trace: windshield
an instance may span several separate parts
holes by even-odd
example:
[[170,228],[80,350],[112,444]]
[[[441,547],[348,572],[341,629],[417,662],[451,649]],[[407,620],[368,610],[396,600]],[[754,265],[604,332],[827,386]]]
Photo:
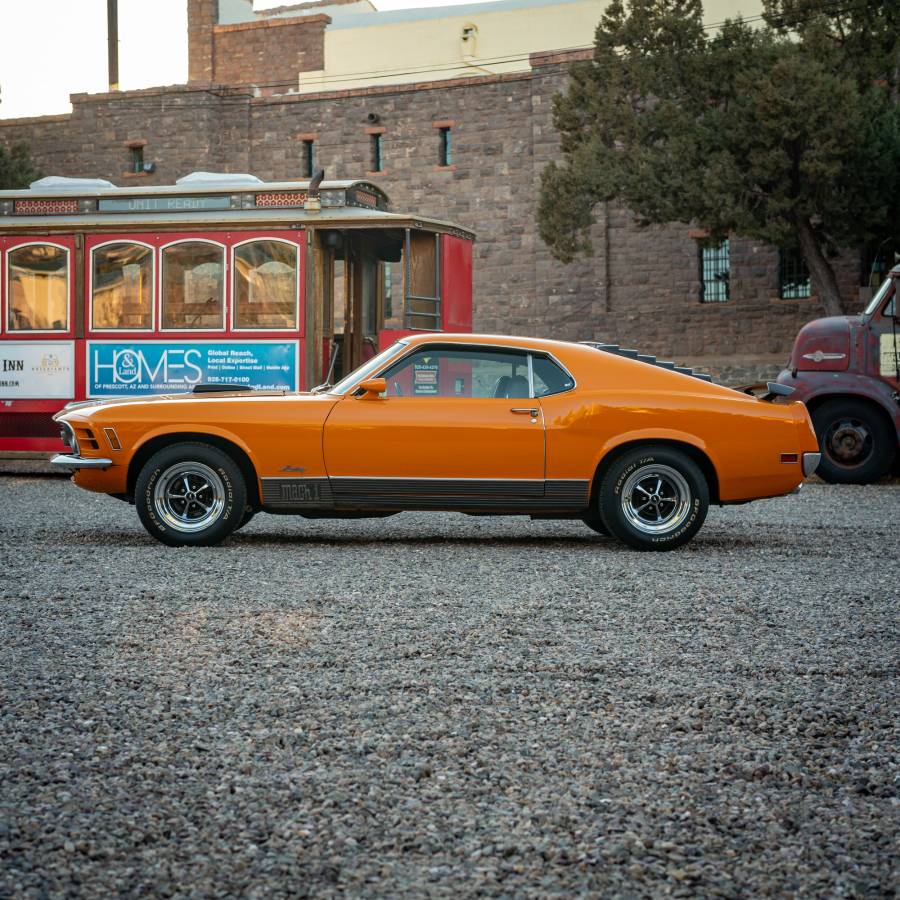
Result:
[[367,377],[379,368],[402,348],[406,346],[406,341],[398,341],[350,373],[333,387],[328,389],[328,393],[337,394],[344,394],[353,386]]
[[883,283],[864,311],[864,315],[868,316],[874,314],[892,286],[892,278],[888,277]]

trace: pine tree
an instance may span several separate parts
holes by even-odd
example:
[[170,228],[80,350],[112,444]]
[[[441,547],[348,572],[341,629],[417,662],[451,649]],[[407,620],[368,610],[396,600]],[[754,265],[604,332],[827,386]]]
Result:
[[[892,6],[870,2],[855,20],[828,14],[835,0],[770,0],[762,26],[732,20],[710,37],[703,25],[700,0],[613,0],[597,29],[593,60],[574,65],[568,90],[555,99],[554,118],[561,137],[562,165],[550,164],[544,172],[538,217],[541,236],[557,258],[566,261],[591,250],[588,233],[598,201],[616,202],[631,209],[642,223],[691,222],[709,231],[711,241],[731,233],[801,250],[827,313],[839,314],[843,308],[828,249],[865,243],[876,236],[897,235],[896,201],[900,155],[900,115],[893,67],[900,41]],[[882,8],[873,19],[871,7]]]
[[41,174],[34,165],[27,145],[23,143],[16,143],[7,148],[0,144],[0,189],[5,190],[27,188],[30,183],[40,178]]

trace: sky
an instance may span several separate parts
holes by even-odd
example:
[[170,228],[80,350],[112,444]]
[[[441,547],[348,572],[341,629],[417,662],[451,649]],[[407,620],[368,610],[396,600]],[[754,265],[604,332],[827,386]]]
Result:
[[[0,0],[0,119],[70,112],[70,93],[98,93],[108,90],[106,27],[106,0]],[[119,55],[120,89],[127,90],[186,82],[187,78],[187,33],[186,0],[119,0]],[[378,9],[456,5],[473,0],[373,0]],[[284,5],[291,0],[255,0],[255,10]]]

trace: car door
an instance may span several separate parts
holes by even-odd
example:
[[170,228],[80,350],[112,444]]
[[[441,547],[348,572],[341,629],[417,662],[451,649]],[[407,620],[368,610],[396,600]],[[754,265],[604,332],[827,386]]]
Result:
[[417,347],[378,375],[386,379],[387,391],[378,398],[351,390],[335,406],[324,428],[324,454],[335,500],[339,505],[383,505],[401,508],[515,508],[544,493],[545,446],[543,416],[538,402],[531,397],[528,354],[514,349],[437,344]]

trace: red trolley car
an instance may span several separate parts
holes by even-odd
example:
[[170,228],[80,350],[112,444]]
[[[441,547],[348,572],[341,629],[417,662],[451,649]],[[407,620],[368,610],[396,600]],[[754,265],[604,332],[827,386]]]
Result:
[[118,188],[101,180],[50,178],[34,183],[29,190],[0,192],[0,453],[5,457],[57,452],[63,448],[50,416],[71,400],[187,391],[200,382],[230,382],[258,388],[300,390],[340,377],[403,335],[417,331],[472,331],[472,233],[451,224],[388,211],[388,198],[378,186],[361,181],[265,183],[251,176],[193,173],[170,187]]

